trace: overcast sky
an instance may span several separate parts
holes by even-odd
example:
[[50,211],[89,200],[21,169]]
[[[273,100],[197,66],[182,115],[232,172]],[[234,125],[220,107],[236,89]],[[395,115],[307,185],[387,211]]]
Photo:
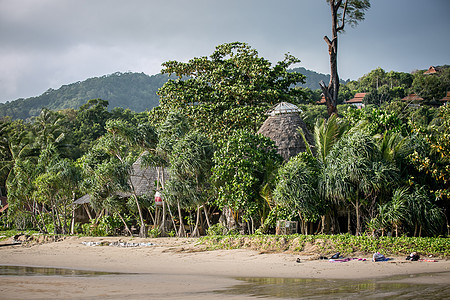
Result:
[[[302,67],[322,73],[329,73],[329,59],[323,35],[331,35],[330,11],[325,0],[126,0],[0,0],[0,102],[39,95],[49,88],[57,89],[62,85],[116,72],[143,72],[150,75],[160,73],[162,62],[170,60],[186,61],[194,57],[209,56],[217,45],[235,41],[246,42],[272,63],[282,60],[287,51],[302,61],[294,67]],[[449,50],[450,46],[450,0],[373,0],[364,20],[356,28],[346,27],[346,33],[340,35],[338,68],[341,79],[356,79],[378,67],[387,70],[410,72],[416,69],[425,69],[432,65],[450,64]]]

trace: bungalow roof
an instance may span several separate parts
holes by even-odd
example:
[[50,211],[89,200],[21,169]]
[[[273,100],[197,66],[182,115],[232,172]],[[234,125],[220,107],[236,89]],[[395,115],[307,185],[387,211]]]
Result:
[[401,99],[403,101],[423,101],[424,99],[420,97],[414,93],[413,93]]
[[431,74],[435,74],[439,72],[439,68],[432,66],[430,66],[428,70],[423,73],[425,75]]
[[354,97],[354,98],[351,99],[345,102],[346,103],[362,103],[364,98],[366,95],[366,93],[356,93]]
[[326,104],[326,101],[325,96],[322,95],[321,99],[318,101],[316,101],[316,104],[323,105],[321,104]]

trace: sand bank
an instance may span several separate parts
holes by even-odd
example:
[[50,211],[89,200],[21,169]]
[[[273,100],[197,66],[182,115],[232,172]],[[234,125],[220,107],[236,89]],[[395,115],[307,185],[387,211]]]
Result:
[[[92,278],[77,278],[21,277],[1,277],[0,299],[7,299],[14,295],[20,295],[20,299],[43,299],[50,296],[60,298],[84,298],[106,296],[110,299],[115,299],[110,295],[117,295],[117,299],[125,297],[124,291],[134,291],[132,299],[148,299],[150,294],[152,299],[158,299],[163,296],[167,299],[176,299],[182,295],[184,299],[199,298],[199,293],[207,293],[236,284],[236,277],[296,278],[355,279],[382,278],[398,275],[429,273],[437,273],[434,277],[420,278],[435,283],[450,283],[450,260],[441,260],[434,262],[411,262],[399,257],[391,261],[374,263],[370,261],[371,256],[367,254],[365,262],[356,260],[342,263],[333,263],[326,261],[312,260],[312,256],[293,253],[268,253],[252,250],[221,250],[207,251],[192,238],[161,238],[149,239],[108,237],[102,238],[82,237],[70,237],[62,241],[25,247],[21,246],[10,246],[0,247],[0,265],[23,266],[39,266],[85,270],[127,273],[120,276],[107,276]],[[137,247],[87,246],[82,242],[99,242],[110,243],[118,241],[140,243],[150,243],[154,245]],[[219,295],[204,294],[206,299],[213,299]],[[110,294],[112,286],[116,288],[115,293]],[[110,293],[104,294],[107,286]],[[410,283],[418,279],[411,277]],[[241,296],[235,299],[246,299]],[[175,281],[177,288],[173,289]]]

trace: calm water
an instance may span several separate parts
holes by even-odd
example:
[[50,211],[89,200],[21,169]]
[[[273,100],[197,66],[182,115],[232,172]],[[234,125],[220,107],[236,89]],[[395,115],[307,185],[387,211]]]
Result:
[[85,277],[106,275],[123,274],[121,273],[114,273],[91,271],[79,270],[59,268],[35,267],[23,266],[0,266],[0,276],[53,276],[76,277]]
[[[376,279],[354,280],[308,279],[268,278],[235,278],[239,283],[227,288],[207,292],[213,295],[221,295],[235,299],[240,296],[244,297],[272,299],[352,299],[375,299],[450,299],[450,284],[417,284],[398,282],[403,279],[414,277],[418,279],[433,276],[438,276],[439,274],[421,274],[412,276],[397,276],[388,278]],[[18,266],[0,266],[0,276],[48,276],[71,277],[92,277],[115,276],[146,276],[150,278],[156,274],[136,274],[114,273],[53,268]],[[198,295],[206,296],[204,292]]]
[[[397,276],[397,277],[378,279],[354,280],[305,279],[271,278],[236,278],[244,283],[232,287],[226,290],[217,292],[232,295],[249,295],[260,298],[305,299],[369,299],[373,298],[382,299],[450,299],[450,284],[418,284],[394,282],[411,276]],[[422,274],[417,277],[424,276],[430,276],[427,274]]]

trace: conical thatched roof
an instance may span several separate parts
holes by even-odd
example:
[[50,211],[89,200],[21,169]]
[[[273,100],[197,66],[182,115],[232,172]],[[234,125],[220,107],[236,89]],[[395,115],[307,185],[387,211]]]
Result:
[[301,152],[307,151],[303,139],[297,130],[300,126],[302,129],[309,144],[313,146],[313,139],[306,126],[306,125],[299,115],[300,109],[294,105],[286,102],[281,102],[267,113],[269,116],[258,131],[261,134],[272,139],[278,148],[278,152],[286,161]]

